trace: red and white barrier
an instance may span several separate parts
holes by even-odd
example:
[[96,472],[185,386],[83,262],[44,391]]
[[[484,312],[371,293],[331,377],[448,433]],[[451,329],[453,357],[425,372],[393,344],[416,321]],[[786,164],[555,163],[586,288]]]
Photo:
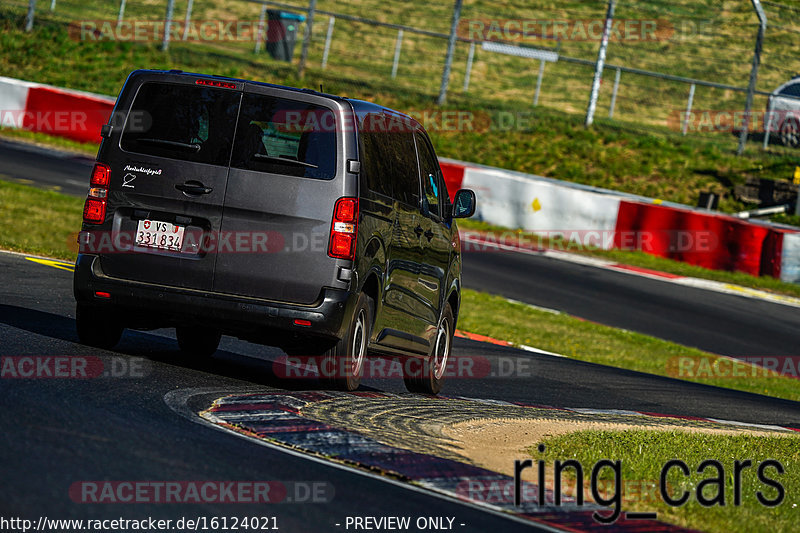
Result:
[[[451,196],[461,187],[474,189],[478,197],[478,217],[490,223],[511,228],[523,228],[548,237],[579,238],[582,244],[590,244],[606,249],[614,247],[639,250],[712,269],[741,271],[754,275],[769,275],[789,282],[800,283],[800,232],[676,205],[661,205],[650,199],[541,177],[442,158],[440,164]],[[109,120],[115,98],[8,78],[0,76],[0,125],[62,136],[83,142],[100,142],[100,127]]]
[[[730,216],[673,204],[665,205],[651,199],[500,169],[476,166],[447,159],[443,171],[452,173],[447,183],[451,194],[460,187],[474,189],[478,197],[477,218],[499,226],[524,229],[546,237],[560,237],[580,245],[590,245],[602,248],[633,249],[711,269],[743,272],[757,276],[769,275],[789,282],[800,283],[800,232],[772,225],[743,220]],[[457,176],[463,176],[462,182],[457,181]],[[461,165],[457,173],[453,169]]]
[[783,234],[781,255],[780,280],[793,283],[800,283],[800,232],[787,232]]
[[781,278],[782,263],[782,241],[786,230],[766,225],[749,222],[730,216],[690,209],[625,200],[621,202],[616,229],[617,236],[630,232],[645,236],[644,240],[636,247],[626,246],[617,239],[614,247],[639,249],[648,253],[685,262],[710,269],[744,272],[755,276],[768,275]]
[[4,77],[0,77],[0,125],[69,138],[79,142],[100,142],[100,129],[109,119],[115,102],[115,98],[83,92],[71,90]]
[[615,229],[620,200],[619,196],[586,188],[573,188],[556,181],[515,174],[499,169],[474,168],[466,167],[462,187],[473,189],[479,199],[476,213],[481,219],[496,225],[512,228],[524,228],[551,238],[560,237],[569,239],[572,234],[584,244],[590,244],[584,240],[590,239],[592,245],[607,249],[614,245],[613,233]]

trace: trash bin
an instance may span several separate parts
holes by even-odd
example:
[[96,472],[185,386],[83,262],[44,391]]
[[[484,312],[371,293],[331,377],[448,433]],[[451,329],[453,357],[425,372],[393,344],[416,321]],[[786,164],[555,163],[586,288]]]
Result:
[[266,43],[266,48],[268,52],[274,59],[288,62],[292,61],[296,38],[298,24],[306,20],[304,15],[276,10],[267,10],[268,20]]
[[711,210],[717,210],[719,201],[720,198],[718,194],[710,192],[701,192],[698,201],[697,207],[703,208]]

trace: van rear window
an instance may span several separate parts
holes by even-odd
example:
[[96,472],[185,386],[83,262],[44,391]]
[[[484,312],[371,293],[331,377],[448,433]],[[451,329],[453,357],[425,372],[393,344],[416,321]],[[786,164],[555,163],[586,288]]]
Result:
[[337,158],[336,139],[336,117],[331,109],[299,101],[246,93],[243,97],[231,166],[241,169],[317,179],[331,179],[335,176]]
[[121,147],[125,151],[208,164],[227,166],[229,162],[240,93],[228,90],[177,84],[155,83],[144,83],[138,91],[127,119],[121,141]]

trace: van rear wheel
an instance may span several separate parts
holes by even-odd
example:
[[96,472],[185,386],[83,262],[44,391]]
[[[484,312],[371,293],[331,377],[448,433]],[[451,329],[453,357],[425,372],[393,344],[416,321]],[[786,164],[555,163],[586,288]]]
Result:
[[437,330],[435,342],[430,354],[425,362],[421,365],[411,365],[407,363],[404,367],[404,381],[407,389],[411,392],[437,395],[442,387],[444,380],[448,361],[452,347],[452,341],[454,333],[454,318],[452,308],[448,302],[445,308]]
[[99,348],[110,349],[114,347],[119,341],[124,330],[120,322],[109,310],[100,308],[82,303],[78,303],[76,307],[76,328],[79,339],[82,344]]
[[318,358],[320,379],[325,385],[338,390],[354,391],[359,387],[364,368],[367,352],[367,348],[371,331],[373,307],[372,300],[362,292],[359,297],[351,320],[345,336],[323,352]]
[[217,351],[221,338],[221,333],[215,330],[202,327],[191,326],[176,327],[176,335],[179,347],[182,353],[187,356],[205,358],[210,357]]

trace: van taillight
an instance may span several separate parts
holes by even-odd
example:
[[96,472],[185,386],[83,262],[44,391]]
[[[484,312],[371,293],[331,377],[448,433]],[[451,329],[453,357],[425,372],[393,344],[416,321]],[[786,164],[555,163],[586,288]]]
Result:
[[102,224],[105,219],[108,192],[111,170],[109,166],[101,163],[95,163],[90,180],[90,187],[87,198],[84,205],[83,218],[84,222],[94,224]]
[[328,253],[330,257],[345,259],[354,260],[357,234],[358,208],[358,198],[345,198],[337,199],[335,204]]
[[95,163],[92,173],[90,183],[90,187],[96,187],[107,188],[109,184],[111,170],[109,166],[101,163]]

